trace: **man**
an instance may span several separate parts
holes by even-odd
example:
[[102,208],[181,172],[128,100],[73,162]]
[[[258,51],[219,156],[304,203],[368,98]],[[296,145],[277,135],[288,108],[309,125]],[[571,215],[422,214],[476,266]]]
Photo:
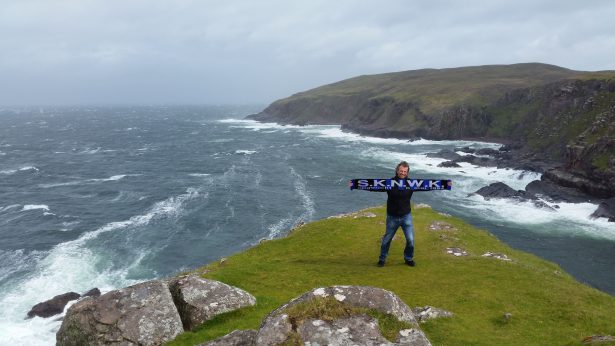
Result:
[[[383,267],[385,263],[393,237],[400,225],[404,233],[406,241],[404,252],[404,259],[406,264],[412,267],[416,265],[414,258],[414,233],[410,202],[413,192],[412,190],[407,190],[391,189],[386,191],[388,196],[387,201],[387,207],[386,230],[382,239],[380,256],[376,266]],[[401,161],[396,168],[396,176],[392,179],[407,179],[409,168],[407,161]]]

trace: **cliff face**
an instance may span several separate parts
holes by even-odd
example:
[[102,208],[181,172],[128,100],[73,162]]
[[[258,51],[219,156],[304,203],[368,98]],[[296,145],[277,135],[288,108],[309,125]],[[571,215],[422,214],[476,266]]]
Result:
[[[567,70],[555,66],[539,64],[520,64],[515,65],[473,67],[456,69],[411,71],[381,75],[359,77],[310,90],[273,103],[262,112],[251,117],[257,120],[296,124],[341,124],[343,129],[363,134],[384,137],[442,139],[481,139],[515,144],[523,155],[540,160],[560,162],[563,171],[585,181],[583,190],[600,197],[615,197],[615,72],[601,72],[591,73]],[[562,175],[552,174],[553,179],[564,185],[580,185]]]

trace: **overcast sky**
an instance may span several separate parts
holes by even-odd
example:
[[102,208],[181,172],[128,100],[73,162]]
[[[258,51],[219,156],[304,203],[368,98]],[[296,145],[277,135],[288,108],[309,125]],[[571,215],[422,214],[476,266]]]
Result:
[[531,0],[497,1],[325,0],[243,0],[239,1],[77,0],[0,0],[0,104],[95,104],[118,103],[140,104],[177,103],[203,104],[218,103],[268,103],[297,92],[358,75],[418,69],[527,62],[542,62],[579,70],[615,70],[615,1],[549,1]]

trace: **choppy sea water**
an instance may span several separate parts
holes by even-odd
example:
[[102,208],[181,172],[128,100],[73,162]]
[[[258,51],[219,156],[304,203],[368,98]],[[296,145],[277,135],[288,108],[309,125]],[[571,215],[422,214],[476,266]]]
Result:
[[52,345],[60,323],[55,318],[23,320],[32,305],[67,291],[83,292],[98,286],[103,292],[197,267],[252,246],[264,238],[282,237],[295,224],[385,203],[386,195],[347,190],[347,180],[360,177],[390,177],[400,159],[410,162],[410,177],[454,179],[453,191],[415,192],[413,202],[430,204],[435,210],[461,217],[474,225],[487,229],[512,246],[556,262],[581,281],[615,295],[615,225],[603,219],[593,220],[588,217],[598,206],[590,203],[558,203],[559,209],[551,211],[526,203],[502,199],[487,200],[469,193],[498,180],[518,190],[541,175],[532,172],[480,167],[462,163],[462,168],[437,168],[444,159],[428,158],[426,153],[463,146],[498,148],[498,144],[467,141],[409,141],[366,137],[340,131],[339,126],[288,126],[244,120],[244,116],[261,110],[255,106],[194,106],[142,107],[53,107],[0,109],[0,307],[0,344]]

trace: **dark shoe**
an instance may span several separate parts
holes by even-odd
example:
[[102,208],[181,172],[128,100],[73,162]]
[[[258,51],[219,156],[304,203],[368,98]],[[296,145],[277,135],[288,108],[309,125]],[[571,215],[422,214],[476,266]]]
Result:
[[406,259],[405,263],[409,266],[413,267],[417,265],[416,264],[414,260],[407,261]]
[[385,261],[381,260],[380,259],[377,263],[378,268],[379,267],[383,267],[385,263]]

